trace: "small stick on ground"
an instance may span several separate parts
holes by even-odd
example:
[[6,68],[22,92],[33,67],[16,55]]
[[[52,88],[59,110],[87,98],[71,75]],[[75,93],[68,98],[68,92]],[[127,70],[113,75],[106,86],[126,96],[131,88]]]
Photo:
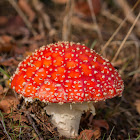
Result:
[[27,110],[26,113],[28,119],[30,123],[33,127],[33,128],[40,140],[44,140],[37,128],[31,116],[30,115],[30,114]]
[[73,16],[72,19],[72,25],[77,26],[75,27],[82,28],[87,30],[96,31],[97,30],[95,24],[91,24],[75,16]]
[[101,51],[102,55],[103,54],[105,50],[111,42],[116,35],[119,31],[126,21],[126,18],[125,18],[116,30],[109,39],[103,47]]
[[27,15],[30,22],[34,22],[33,21],[35,18],[35,13],[32,9],[28,2],[26,1],[28,0],[18,0],[18,5],[25,14]]
[[69,40],[70,40],[71,28],[71,21],[73,13],[74,1],[72,0],[68,0],[66,8],[66,14],[63,20],[62,35],[62,40],[66,41]]
[[38,0],[32,0],[32,4],[33,6],[40,16],[41,17],[44,24],[45,28],[49,30],[49,35],[52,36],[56,33],[56,31],[52,26],[50,20],[50,18],[43,9],[44,5]]
[[116,59],[118,55],[120,52],[120,51],[124,45],[126,41],[133,29],[136,24],[136,23],[138,20],[140,16],[140,11],[134,22],[133,23],[133,24],[129,30],[127,34],[121,44],[119,48],[111,62],[113,63]]
[[41,36],[42,35],[44,38],[45,36],[45,32],[43,23],[43,19],[39,17],[38,19],[38,23],[39,21],[38,28]]
[[[133,24],[133,20],[134,21],[136,17],[134,13],[132,12],[128,14],[129,10],[130,12],[131,10],[130,6],[129,6],[127,1],[125,0],[118,0],[115,2],[117,2],[123,11],[125,16],[127,16],[127,20],[131,23]],[[140,21],[137,21],[136,25],[139,29],[140,25]],[[139,1],[140,1],[140,0],[137,0]]]
[[110,12],[109,10],[105,9],[104,8],[101,12],[102,15],[111,20],[115,22],[120,25],[121,24],[123,20]]
[[135,64],[135,68],[136,70],[139,66],[139,57],[140,59],[139,55],[140,57],[139,51],[140,53],[139,49],[140,51],[140,41],[138,37],[132,32],[130,38],[131,36],[131,38],[133,41],[136,48],[136,52],[135,57],[136,55]]
[[37,34],[37,33],[32,26],[32,25],[25,15],[19,7],[15,0],[8,0],[10,4],[14,7],[17,12],[23,20],[26,25],[31,31],[34,36],[38,35]]
[[103,41],[103,39],[99,26],[98,26],[96,18],[93,7],[92,4],[93,6],[92,1],[93,0],[87,0],[88,2],[89,7],[91,14],[92,19],[95,25],[96,25],[96,29],[98,36],[101,41]]

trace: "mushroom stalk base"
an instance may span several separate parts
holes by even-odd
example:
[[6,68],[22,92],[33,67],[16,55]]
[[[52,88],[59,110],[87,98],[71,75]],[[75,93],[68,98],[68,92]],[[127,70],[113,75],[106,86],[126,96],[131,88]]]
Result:
[[48,105],[45,109],[48,115],[51,115],[51,120],[54,126],[57,127],[59,134],[68,138],[74,138],[78,136],[79,125],[80,123],[81,116],[83,112],[84,111],[91,110],[92,114],[95,115],[95,109],[93,105],[93,103],[89,103],[86,102],[82,103],[78,103],[74,104],[66,103],[62,104],[62,105],[54,103]]

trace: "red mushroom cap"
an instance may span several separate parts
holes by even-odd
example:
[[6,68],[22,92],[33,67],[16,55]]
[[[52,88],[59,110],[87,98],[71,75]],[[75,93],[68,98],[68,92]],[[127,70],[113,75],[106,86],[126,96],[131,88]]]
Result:
[[23,61],[19,65],[15,73],[11,79],[11,86],[17,93],[21,94],[25,97],[29,97],[43,101],[55,103],[64,102],[64,103],[69,102],[69,103],[73,102],[94,101],[99,101],[114,97],[122,94],[123,89],[124,85],[122,80],[116,69],[112,66],[110,62],[109,62],[103,58],[93,50],[91,50],[87,47],[78,43],[68,42],[60,42],[48,45],[42,47],[30,56],[29,56]]

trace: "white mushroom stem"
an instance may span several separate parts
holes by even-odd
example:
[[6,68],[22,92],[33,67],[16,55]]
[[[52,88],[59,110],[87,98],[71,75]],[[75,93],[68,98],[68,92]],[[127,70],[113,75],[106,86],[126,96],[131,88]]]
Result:
[[95,115],[95,109],[92,102],[89,103],[85,102],[83,103],[78,103],[74,104],[66,103],[62,104],[62,105],[54,103],[48,105],[45,109],[48,115],[51,115],[51,120],[54,126],[58,128],[57,129],[60,135],[64,136],[68,138],[74,138],[78,136],[79,125],[80,123],[81,115],[82,115],[84,111],[91,110],[92,114]]

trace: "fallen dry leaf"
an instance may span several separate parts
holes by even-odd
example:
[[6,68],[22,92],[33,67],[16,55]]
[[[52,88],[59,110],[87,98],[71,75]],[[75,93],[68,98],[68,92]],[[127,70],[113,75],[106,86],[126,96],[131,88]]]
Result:
[[15,97],[11,95],[7,96],[3,97],[5,96],[0,95],[0,110],[5,113],[10,113],[11,112],[11,108],[16,108],[17,106],[18,103],[19,105],[19,100]]
[[15,46],[14,40],[11,36],[5,35],[1,36],[0,37],[0,52],[10,52]]
[[16,55],[23,55],[27,49],[27,47],[26,46],[22,46],[18,47],[20,46],[15,46],[15,48],[13,50],[13,54]]
[[[83,16],[91,16],[91,13],[87,0],[84,1],[82,0],[83,1],[79,0],[75,2],[75,9],[74,9],[76,14]],[[92,6],[95,14],[98,14],[100,12],[101,8],[101,4],[100,0],[92,0]]]
[[29,34],[29,30],[26,28],[24,23],[21,17],[19,16],[12,16],[14,17],[10,17],[8,20],[7,24],[4,26],[6,28],[1,27],[0,29],[0,33],[3,34],[9,34],[15,37],[16,35],[16,37],[19,36],[26,36],[26,38]]
[[88,130],[86,129],[82,131],[78,137],[78,140],[93,140],[98,139],[101,135],[100,128],[98,128],[94,130]]
[[3,87],[4,86],[0,85],[0,94],[3,94]]
[[135,104],[137,112],[140,114],[140,100],[136,100]]
[[99,127],[100,128],[101,127],[107,129],[105,130],[109,130],[109,126],[106,120],[94,120],[93,118],[93,122],[91,123],[93,123],[93,127]]
[[0,26],[4,26],[6,23],[7,25],[8,19],[6,16],[0,16]]
[[15,66],[17,66],[19,62],[13,58],[6,59],[0,58],[0,65],[9,66],[17,65]]
[[37,44],[35,43],[29,46],[29,52],[33,52],[37,49],[39,48]]
[[13,53],[16,55],[19,54],[17,55],[21,54],[24,54],[27,48],[26,46],[22,46],[22,47],[15,46],[14,51],[13,49]]
[[19,114],[21,113],[12,113],[12,114],[11,118],[15,121],[26,122],[28,123],[27,117],[24,117],[26,116]]
[[26,51],[24,54],[24,58],[25,58],[30,55],[32,55],[32,52],[30,51]]

